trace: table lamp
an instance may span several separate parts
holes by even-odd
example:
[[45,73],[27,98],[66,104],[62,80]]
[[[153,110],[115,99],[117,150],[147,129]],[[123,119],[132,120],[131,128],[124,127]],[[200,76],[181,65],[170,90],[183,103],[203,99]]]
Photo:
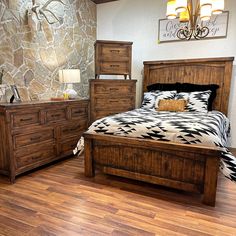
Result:
[[78,69],[62,69],[64,70],[59,70],[59,81],[62,83],[67,84],[66,90],[64,90],[64,97],[69,99],[73,99],[77,97],[78,97],[78,93],[73,89],[73,83],[80,83],[80,70]]

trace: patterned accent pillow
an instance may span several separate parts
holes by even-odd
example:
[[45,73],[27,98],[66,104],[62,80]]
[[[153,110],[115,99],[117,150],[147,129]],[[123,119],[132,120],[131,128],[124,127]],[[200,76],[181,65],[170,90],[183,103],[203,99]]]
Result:
[[188,102],[186,101],[188,100],[180,99],[177,100],[173,99],[162,99],[164,100],[160,100],[158,106],[159,106],[158,111],[167,111],[180,112],[184,112],[185,110],[185,108]]
[[177,91],[153,91],[151,92],[145,92],[144,95],[143,101],[141,107],[141,108],[148,109],[158,108],[158,104],[160,99],[171,99],[175,98]]
[[195,112],[208,112],[208,103],[211,92],[210,90],[206,90],[208,91],[203,91],[184,93],[186,92],[177,93],[175,99],[184,99],[188,101],[187,105],[186,106],[186,111]]

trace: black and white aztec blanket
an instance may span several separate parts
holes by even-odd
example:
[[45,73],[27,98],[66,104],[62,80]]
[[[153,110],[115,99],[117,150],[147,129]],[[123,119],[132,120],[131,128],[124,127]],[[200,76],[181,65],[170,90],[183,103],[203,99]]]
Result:
[[[228,118],[220,112],[216,111],[199,113],[201,112],[158,112],[153,109],[140,109],[142,108],[130,111],[103,118],[96,121],[89,127],[88,132],[93,133],[105,134],[147,139],[162,141],[169,141],[187,144],[194,144],[208,146],[217,146],[223,148],[220,168],[223,174],[228,178],[236,182],[236,158],[226,149],[230,127]],[[82,147],[82,141],[81,139],[73,153],[77,153]]]

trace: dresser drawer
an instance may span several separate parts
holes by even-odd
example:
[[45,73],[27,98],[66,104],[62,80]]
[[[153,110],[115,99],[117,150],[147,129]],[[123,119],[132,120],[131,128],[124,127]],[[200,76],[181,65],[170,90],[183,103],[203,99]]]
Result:
[[87,118],[88,116],[88,106],[86,105],[81,107],[80,105],[72,107],[71,108],[71,115],[72,119],[81,118]]
[[129,53],[130,47],[126,46],[111,45],[107,44],[105,45],[101,45],[101,56],[104,58],[111,59],[109,60],[114,60],[118,58],[121,60],[123,60],[129,57]]
[[54,130],[52,129],[44,129],[46,130],[41,130],[34,133],[27,134],[21,135],[17,135],[13,137],[14,147],[17,148],[18,148],[30,145],[36,143],[44,142],[48,141],[54,141]]
[[71,123],[67,125],[63,126],[60,128],[61,132],[60,131],[61,135],[61,139],[62,139],[66,136],[80,136],[87,128],[88,121],[86,120],[78,120],[78,121]]
[[95,107],[101,108],[104,107],[107,109],[110,109],[115,110],[119,108],[126,108],[133,107],[134,105],[134,98],[113,98],[115,99],[109,98],[98,98],[98,97],[94,99]]
[[33,111],[29,112],[31,113],[27,113],[27,110],[25,113],[11,114],[12,125],[14,128],[19,127],[21,127],[31,125],[39,125],[40,123],[40,111],[38,110]]
[[105,83],[95,84],[94,86],[94,90],[95,96],[109,95],[109,96],[113,95],[117,96],[121,95],[125,96],[130,95],[135,93],[134,88],[135,90],[135,86],[132,85],[134,84],[130,84],[120,83],[118,84],[114,81],[113,81],[109,83],[111,84]]
[[100,70],[101,74],[123,74],[121,75],[125,74],[129,74],[129,72],[128,63],[124,62],[101,62],[100,65]]
[[35,167],[40,166],[36,164],[44,162],[47,163],[56,158],[56,149],[55,145],[51,144],[49,145],[45,145],[35,149],[36,148],[28,148],[27,151],[23,150],[16,153],[16,168],[18,169],[23,167],[24,168],[28,168],[29,166],[33,166]]
[[46,122],[53,122],[62,121],[67,119],[67,112],[66,108],[60,108],[62,109],[57,109],[47,110],[46,113]]
[[71,139],[70,139],[60,143],[60,147],[59,149],[60,151],[60,155],[67,156],[67,155],[71,155],[73,154],[73,150],[74,150],[78,142],[80,137],[77,138]]

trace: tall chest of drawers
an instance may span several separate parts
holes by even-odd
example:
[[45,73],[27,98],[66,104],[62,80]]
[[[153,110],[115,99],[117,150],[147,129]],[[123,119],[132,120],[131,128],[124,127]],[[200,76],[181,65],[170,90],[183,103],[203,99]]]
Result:
[[72,151],[75,147],[78,140],[82,134],[88,127],[88,100],[71,100],[73,101],[41,102],[34,102],[10,104],[0,104],[0,173],[10,177],[11,182],[14,182],[16,176],[27,171],[51,162],[58,159],[71,155]]
[[135,108],[136,86],[136,80],[121,80],[99,79],[90,80],[90,121],[92,122],[103,117],[114,114],[131,110]]
[[124,75],[125,79],[126,79],[128,75],[130,80],[131,79],[131,75],[132,53],[132,42],[122,41],[113,41],[101,40],[97,40],[95,44],[95,78],[99,78],[99,75]]

